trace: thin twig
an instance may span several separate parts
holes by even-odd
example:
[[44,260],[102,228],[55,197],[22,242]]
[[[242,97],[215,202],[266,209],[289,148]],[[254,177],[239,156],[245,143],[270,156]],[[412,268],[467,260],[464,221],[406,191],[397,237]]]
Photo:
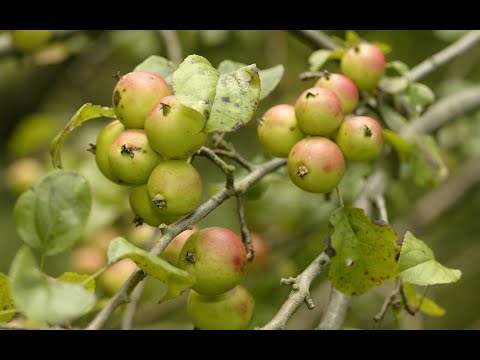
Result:
[[227,189],[234,189],[234,178],[233,174],[236,168],[232,165],[228,164],[224,161],[210,149],[203,146],[197,151],[196,155],[200,156],[204,156],[208,158],[224,172],[226,176],[226,185]]
[[235,161],[243,167],[249,171],[252,171],[255,165],[252,164],[247,160],[240,154],[234,150],[216,149],[211,150],[216,154],[220,156],[223,156],[231,159]]
[[246,223],[244,207],[244,193],[237,193],[237,211],[240,225],[241,235],[242,241],[245,247],[247,254],[247,261],[253,261],[255,252],[253,247],[251,234]]
[[50,329],[45,329],[30,327],[19,325],[7,323],[0,323],[0,330],[48,330]]
[[175,63],[179,64],[182,62],[183,58],[181,45],[176,30],[158,30],[163,39],[165,45],[168,58]]
[[386,207],[385,199],[383,195],[384,194],[376,194],[373,198],[374,203],[379,212],[380,219],[384,221],[385,223],[389,223],[388,217],[388,213]]
[[395,287],[394,288],[390,294],[385,300],[378,314],[374,317],[374,321],[376,322],[375,329],[379,329],[384,318],[389,308],[398,297],[400,292],[400,289],[402,285],[400,278],[397,278]]
[[[154,255],[158,256],[174,238],[176,236],[187,229],[191,228],[195,224],[209,214],[226,200],[230,198],[239,192],[244,192],[255,184],[266,175],[278,169],[286,164],[286,159],[280,159],[276,158],[256,167],[253,171],[241,179],[236,183],[233,191],[225,187],[223,188],[209,199],[199,206],[195,212],[168,227],[163,235],[150,252]],[[146,276],[141,270],[136,270],[124,284],[121,288],[108,302],[87,327],[88,330],[97,330],[102,328],[115,310],[116,308],[129,300],[129,295],[143,278]]]
[[289,32],[301,39],[307,43],[312,47],[317,48],[323,48],[333,50],[341,47],[336,43],[326,34],[320,30],[289,30]]
[[473,30],[468,33],[456,41],[439,52],[421,62],[421,63],[417,65],[408,72],[407,77],[412,81],[416,81],[434,71],[441,66],[458,56],[464,53],[480,42],[480,30]]
[[323,251],[304,271],[295,278],[284,279],[280,280],[282,285],[292,285],[292,290],[290,293],[288,298],[277,313],[261,330],[273,330],[284,329],[286,324],[296,310],[300,307],[302,303],[305,303],[309,309],[313,309],[314,305],[309,293],[310,286],[312,282],[325,268],[330,263],[330,258]]

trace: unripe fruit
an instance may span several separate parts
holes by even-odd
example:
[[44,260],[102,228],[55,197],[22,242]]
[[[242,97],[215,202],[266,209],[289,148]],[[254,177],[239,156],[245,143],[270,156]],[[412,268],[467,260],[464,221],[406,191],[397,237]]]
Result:
[[117,117],[123,124],[127,128],[143,129],[145,120],[147,116],[157,102],[171,93],[169,86],[162,77],[154,73],[150,72],[135,71],[124,75],[118,82],[113,91],[113,108]]
[[212,227],[201,230],[191,235],[183,247],[178,262],[178,266],[195,276],[197,280],[192,288],[199,293],[205,295],[218,295],[230,290],[240,283],[244,275],[247,258],[246,251],[241,239],[234,233],[226,228],[216,227]]
[[378,122],[372,118],[367,116],[358,116],[347,119],[341,126],[336,138],[336,142],[347,159],[355,161],[369,161],[378,157],[383,148],[384,141],[382,128]]
[[46,173],[46,169],[44,167],[42,163],[34,158],[23,158],[16,161],[9,165],[6,171],[6,184],[9,189],[15,194],[19,194],[29,189],[35,182],[37,180]]
[[356,107],[358,103],[359,99],[359,94],[357,89],[355,85],[352,80],[345,76],[341,74],[331,73],[325,73],[317,82],[315,86],[329,89],[333,91],[339,98],[342,104],[344,114],[348,114],[352,112]]
[[202,131],[205,125],[206,120],[204,116],[196,110],[180,104],[174,95],[161,99],[154,107],[147,117],[145,123],[145,128],[146,134],[151,145],[159,154],[166,158],[177,159],[181,159],[186,158],[194,154],[205,142],[207,138],[207,134]]
[[356,46],[346,51],[341,61],[341,69],[344,74],[351,79],[360,90],[369,90],[375,88],[375,87],[384,74],[386,65],[385,57],[382,51],[377,47],[368,43],[361,43]]
[[146,183],[154,167],[161,161],[161,157],[152,149],[143,130],[130,129],[123,132],[115,138],[110,147],[109,151],[108,158],[113,175],[120,179],[122,182],[133,185],[141,185]]
[[208,296],[202,295],[192,290],[190,291],[187,302],[187,309],[189,316],[196,328],[203,330],[242,330],[247,329],[252,319],[255,308],[255,301],[252,295],[246,289],[241,286],[237,286],[225,294],[214,296]]
[[100,249],[91,245],[85,245],[85,246],[75,249],[72,254],[69,260],[69,268],[74,272],[82,274],[93,274],[101,268],[106,264],[107,260],[105,253]]
[[119,261],[108,268],[99,278],[99,282],[106,292],[111,295],[115,294],[122,286],[126,282],[130,276],[137,268],[136,264],[132,260],[127,258]]
[[320,137],[312,137],[301,140],[293,147],[289,155],[287,162],[287,166],[289,175],[294,184],[306,191],[316,193],[324,193],[332,191],[340,182],[343,177],[345,170],[345,165],[344,158],[341,151],[337,145],[329,139]]
[[299,129],[295,115],[295,109],[293,105],[282,104],[273,107],[266,111],[259,123],[257,130],[257,134],[260,142],[264,149],[273,156],[286,158],[294,144],[304,137],[303,133]]
[[122,183],[122,181],[116,176],[112,172],[109,160],[109,154],[110,148],[113,142],[125,129],[123,125],[117,120],[115,120],[104,127],[97,137],[95,152],[95,157],[97,165],[100,170],[105,177],[112,181],[116,183]]
[[192,230],[186,230],[181,233],[174,238],[165,249],[161,254],[160,257],[167,261],[172,265],[177,266],[178,259],[181,251],[185,243],[192,234],[199,230],[195,225]]
[[15,47],[20,50],[25,51],[30,51],[35,50],[41,47],[46,44],[53,34],[53,30],[12,30],[11,33],[12,41]]
[[256,233],[251,233],[252,240],[252,244],[254,249],[254,257],[253,261],[248,266],[253,270],[260,270],[265,268],[269,262],[271,250],[270,246],[266,240],[263,237]]
[[324,136],[328,135],[338,128],[343,119],[343,109],[341,101],[333,91],[325,88],[318,87],[314,87],[304,91],[297,100],[295,106],[295,114],[300,130],[309,135],[320,135]]
[[163,223],[170,224],[176,221],[180,216],[173,216],[165,213],[165,209],[161,209],[154,205],[147,189],[147,185],[139,185],[141,186],[132,187],[130,191],[129,198],[130,205],[133,211],[138,218],[140,218],[135,220],[156,227]]
[[147,184],[148,192],[151,200],[155,205],[163,210],[166,215],[185,215],[195,210],[200,203],[202,192],[202,183],[200,175],[192,165],[182,160],[167,160],[159,163],[152,171]]

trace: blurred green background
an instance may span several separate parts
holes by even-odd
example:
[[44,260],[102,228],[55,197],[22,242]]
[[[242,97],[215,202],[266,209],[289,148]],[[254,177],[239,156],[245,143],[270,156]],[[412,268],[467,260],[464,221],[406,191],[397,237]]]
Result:
[[[0,33],[0,272],[8,273],[10,263],[21,243],[14,226],[12,211],[16,198],[35,178],[51,169],[48,151],[50,141],[81,105],[88,102],[110,107],[116,72],[126,74],[151,54],[167,56],[165,44],[158,31],[78,31],[52,40],[34,52],[9,49],[9,32]],[[480,210],[480,176],[477,169],[476,179],[456,201],[450,201],[447,211],[427,224],[412,224],[416,201],[432,189],[415,187],[407,181],[395,179],[387,192],[387,203],[391,222],[410,229],[432,247],[441,263],[463,270],[463,278],[457,284],[435,286],[427,295],[447,310],[446,316],[434,318],[419,314],[414,317],[402,316],[401,327],[412,329],[480,329],[480,264],[480,226],[477,221]],[[262,235],[272,248],[268,263],[261,269],[250,269],[243,283],[256,297],[257,307],[252,326],[261,326],[273,316],[288,295],[289,289],[278,284],[281,277],[295,276],[323,249],[328,217],[338,204],[334,198],[304,193],[292,185],[283,172],[269,177],[267,190],[260,199],[247,201],[247,219],[250,229]],[[308,56],[313,50],[287,31],[217,30],[182,30],[177,32],[184,57],[194,53],[204,56],[215,66],[224,59],[256,64],[261,69],[280,64],[285,66],[285,75],[278,87],[259,107],[258,116],[271,106],[281,103],[294,103],[300,92],[312,85],[314,81],[300,82],[298,74],[308,69]],[[96,168],[94,157],[86,150],[107,120],[98,120],[87,123],[68,138],[63,154],[66,167],[81,172],[90,182],[95,199],[85,236],[75,249],[47,259],[46,270],[54,276],[75,267],[73,260],[81,248],[95,247],[104,249],[106,243],[118,233],[141,244],[149,230],[135,230],[126,190],[107,181]],[[393,49],[386,60],[400,60],[412,67],[458,38],[464,31],[371,31],[357,31],[365,39],[389,44]],[[459,168],[480,159],[480,111],[454,120],[435,134],[453,178]],[[480,81],[480,47],[475,47],[420,81],[431,87],[439,98],[453,94]],[[158,284],[151,280],[144,295],[137,319],[136,328],[191,328],[182,298],[163,305],[156,305]],[[366,329],[374,327],[373,319],[392,285],[388,283],[354,300],[345,326]],[[286,328],[313,328],[318,322],[328,298],[329,286],[323,275],[312,284],[312,296],[317,308],[310,312],[303,305]],[[256,136],[256,122],[252,121],[238,132],[227,136],[248,159],[261,160],[264,155]],[[225,226],[239,233],[234,200],[229,200],[200,223],[200,227]],[[371,165],[349,164],[347,175],[340,186],[349,204],[360,190]],[[195,159],[194,164],[203,176],[206,199],[212,184],[223,181],[223,174],[203,159]],[[383,328],[396,328],[390,313],[383,323]],[[344,37],[344,31],[327,31],[332,35]],[[108,326],[118,327],[118,315]],[[326,67],[334,71],[339,67],[332,63]],[[84,257],[91,259],[93,255],[86,250]],[[444,192],[437,191],[439,200]]]

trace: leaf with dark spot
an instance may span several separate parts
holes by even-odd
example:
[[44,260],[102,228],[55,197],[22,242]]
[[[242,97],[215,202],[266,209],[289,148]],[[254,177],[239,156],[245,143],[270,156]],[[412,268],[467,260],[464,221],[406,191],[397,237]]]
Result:
[[168,84],[171,85],[172,77],[173,72],[178,68],[178,65],[171,61],[165,58],[156,55],[152,55],[135,67],[134,71],[146,71],[155,73],[160,76],[163,77]]
[[[217,86],[215,98],[213,104],[211,115],[207,122],[205,130],[208,132],[219,131],[234,131],[248,123],[253,117],[259,103],[260,91],[260,80],[258,72],[255,65],[250,65],[237,70],[220,76]],[[228,97],[229,102],[221,100]],[[231,103],[239,103],[238,107]]]

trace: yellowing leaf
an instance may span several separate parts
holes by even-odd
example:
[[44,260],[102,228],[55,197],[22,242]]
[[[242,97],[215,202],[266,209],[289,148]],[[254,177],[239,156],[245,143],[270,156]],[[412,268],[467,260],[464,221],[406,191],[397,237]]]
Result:
[[86,280],[90,278],[90,275],[84,274],[80,274],[72,272],[65,272],[57,278],[57,280],[71,283],[80,284],[85,287],[85,289],[93,293],[95,293],[95,281],[92,277],[84,286],[83,284]]
[[[11,294],[9,280],[7,276],[0,272],[0,312],[11,310],[15,309],[15,308]],[[14,316],[15,312],[10,313],[6,313],[2,315],[0,313],[0,322],[7,322],[11,320]]]
[[446,311],[445,309],[437,304],[432,300],[423,296],[423,300],[421,295],[416,293],[412,285],[408,283],[403,283],[403,290],[406,297],[409,305],[417,309],[420,304],[420,311],[430,316],[436,317],[440,317],[445,315]]
[[399,248],[395,243],[397,236],[389,225],[375,225],[362,209],[345,207],[336,210],[331,216],[330,221],[334,227],[332,238],[332,245],[337,254],[332,258],[328,273],[329,278],[336,289],[348,295],[361,295],[369,289],[396,275],[398,271],[396,260]]

